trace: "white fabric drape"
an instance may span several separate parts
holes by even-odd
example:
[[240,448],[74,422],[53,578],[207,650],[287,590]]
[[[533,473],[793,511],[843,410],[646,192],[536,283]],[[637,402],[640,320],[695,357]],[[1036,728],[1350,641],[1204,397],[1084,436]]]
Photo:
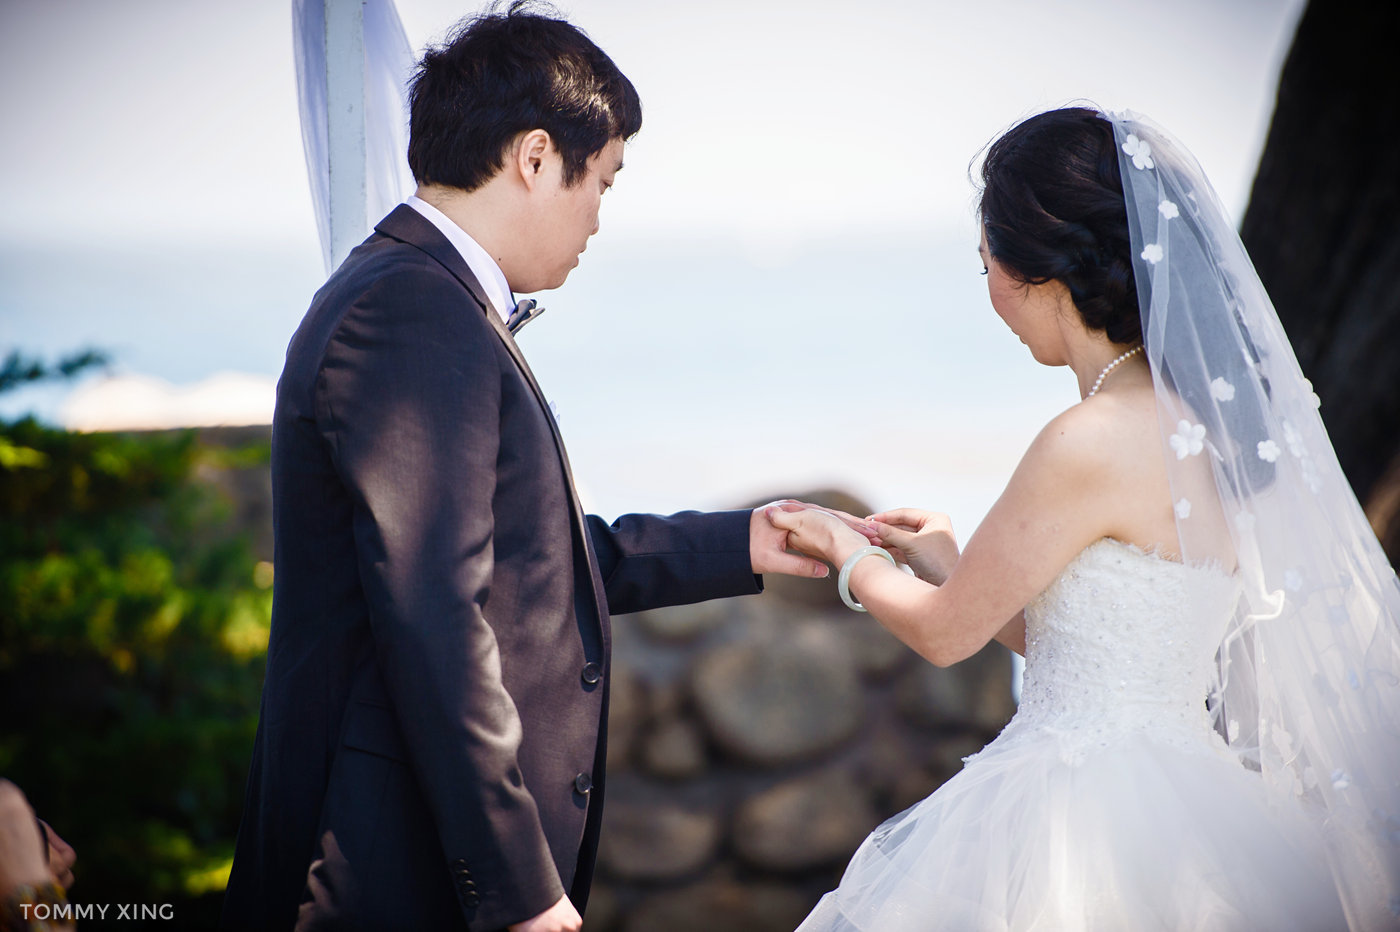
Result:
[[[414,184],[407,162],[408,124],[407,87],[415,67],[415,57],[392,0],[363,0],[365,164],[365,236],[378,220],[413,193]],[[327,274],[333,270],[330,215],[339,206],[331,204],[327,123],[327,85],[325,37],[325,4],[344,0],[293,0],[293,32],[302,134],[311,191]]]

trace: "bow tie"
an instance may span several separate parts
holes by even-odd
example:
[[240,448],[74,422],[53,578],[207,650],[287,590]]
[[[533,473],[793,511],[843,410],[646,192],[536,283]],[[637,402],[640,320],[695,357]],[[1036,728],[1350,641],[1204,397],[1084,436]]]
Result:
[[538,306],[533,299],[522,299],[516,306],[507,320],[507,328],[513,334],[517,333],[524,325],[544,313],[545,308]]

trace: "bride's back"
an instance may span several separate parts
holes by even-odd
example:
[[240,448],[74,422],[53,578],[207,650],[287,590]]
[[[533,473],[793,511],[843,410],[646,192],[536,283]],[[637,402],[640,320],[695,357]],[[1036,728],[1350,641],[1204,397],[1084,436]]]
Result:
[[1110,470],[1117,474],[1117,480],[1105,483],[1099,494],[1110,496],[1114,506],[1103,535],[1174,560],[1180,560],[1184,549],[1179,537],[1177,518],[1189,516],[1200,539],[1192,538],[1190,557],[1193,562],[1210,561],[1230,571],[1236,562],[1226,519],[1221,510],[1208,456],[1194,456],[1173,475],[1177,489],[1169,481],[1162,443],[1157,401],[1150,373],[1145,365],[1124,375],[1121,383],[1079,403],[1084,416],[1117,420],[1114,433],[1122,439],[1110,449],[1087,450],[1086,455],[1101,456]]

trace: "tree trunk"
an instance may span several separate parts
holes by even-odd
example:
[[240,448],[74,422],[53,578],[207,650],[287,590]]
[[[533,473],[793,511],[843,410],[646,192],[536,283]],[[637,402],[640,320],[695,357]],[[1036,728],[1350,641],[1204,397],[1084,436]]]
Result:
[[1322,413],[1342,467],[1394,564],[1400,556],[1400,56],[1393,45],[1400,32],[1400,5],[1390,0],[1311,0],[1301,19],[1281,77],[1274,116],[1240,233],[1290,338],[1302,368],[1322,400]]

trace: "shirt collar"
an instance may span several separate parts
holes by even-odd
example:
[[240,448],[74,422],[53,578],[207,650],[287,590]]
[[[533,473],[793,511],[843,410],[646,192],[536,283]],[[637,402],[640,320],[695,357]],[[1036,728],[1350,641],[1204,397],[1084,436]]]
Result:
[[405,202],[428,220],[443,234],[459,253],[481,285],[490,303],[503,322],[507,320],[516,303],[504,274],[489,253],[473,238],[437,208],[413,194]]

